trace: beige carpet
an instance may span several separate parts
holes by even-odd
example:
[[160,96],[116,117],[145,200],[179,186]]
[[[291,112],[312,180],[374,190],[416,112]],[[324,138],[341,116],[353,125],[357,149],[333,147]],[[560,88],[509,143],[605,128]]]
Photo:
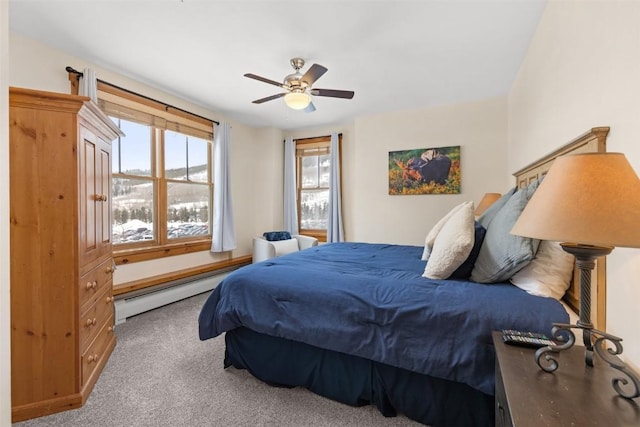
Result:
[[301,388],[290,389],[270,387],[251,376],[248,372],[231,368],[223,369],[224,336],[202,342],[197,337],[197,316],[208,294],[202,294],[131,318],[125,323],[116,327],[118,344],[87,402],[83,408],[14,424],[18,427],[62,426],[66,427],[193,426],[354,426],[362,427],[391,426],[416,426],[421,425],[403,417],[385,418],[372,406],[355,408],[323,398]]

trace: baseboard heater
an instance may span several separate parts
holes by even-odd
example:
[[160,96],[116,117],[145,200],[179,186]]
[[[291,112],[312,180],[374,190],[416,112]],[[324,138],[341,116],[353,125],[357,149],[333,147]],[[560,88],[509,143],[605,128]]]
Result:
[[149,289],[145,289],[124,294],[116,298],[114,303],[115,309],[115,324],[122,324],[128,318],[159,307],[212,290],[236,267],[196,276],[155,286]]

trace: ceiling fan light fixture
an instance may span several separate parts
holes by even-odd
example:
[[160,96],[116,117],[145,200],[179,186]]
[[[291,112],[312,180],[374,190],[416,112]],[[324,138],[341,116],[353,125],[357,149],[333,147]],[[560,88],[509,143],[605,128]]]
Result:
[[299,70],[306,64],[302,58],[293,58],[290,63],[296,72],[285,77],[282,83],[250,73],[245,74],[243,76],[256,80],[284,89],[285,91],[280,93],[255,100],[251,103],[259,104],[281,98],[284,98],[285,103],[289,108],[309,112],[316,111],[312,100],[312,96],[348,99],[352,99],[354,95],[354,91],[349,91],[330,89],[316,89],[312,87],[314,83],[328,71],[327,68],[318,64],[313,64],[303,75]]
[[311,97],[309,94],[302,92],[289,92],[284,97],[284,101],[288,107],[296,110],[300,110],[305,109],[309,105],[311,101]]

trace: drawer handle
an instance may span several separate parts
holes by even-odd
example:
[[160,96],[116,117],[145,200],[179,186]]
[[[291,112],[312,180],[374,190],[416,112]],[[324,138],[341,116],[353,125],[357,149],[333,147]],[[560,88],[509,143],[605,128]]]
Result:
[[114,271],[115,270],[111,267],[107,267],[105,271],[108,274],[112,274]]
[[86,286],[86,290],[96,289],[97,285],[97,281],[93,281],[95,282],[87,282]]
[[114,326],[109,326],[108,328],[108,332],[114,332],[115,329]]
[[114,301],[112,300],[114,300],[112,296],[107,296],[106,299],[106,303],[108,304],[112,302]]
[[498,406],[500,418],[500,425],[506,425],[505,409],[503,407],[499,402],[498,405]]
[[95,318],[91,319],[87,319],[86,324],[87,327],[94,326],[96,325],[97,321],[97,319]]
[[93,363],[98,361],[98,354],[93,354],[95,355],[89,355],[87,360],[89,364],[90,363]]

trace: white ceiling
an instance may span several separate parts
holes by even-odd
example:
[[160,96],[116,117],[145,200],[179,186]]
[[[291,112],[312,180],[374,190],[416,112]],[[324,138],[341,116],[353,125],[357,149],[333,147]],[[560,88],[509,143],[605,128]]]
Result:
[[[97,0],[10,0],[10,29],[105,68],[132,78],[252,126],[291,129],[347,123],[359,116],[384,112],[469,101],[507,94],[523,58],[545,5],[545,0],[312,1],[122,0],[101,1]],[[309,113],[287,109],[282,98],[258,105],[250,101],[281,92],[278,87],[244,77],[244,73],[253,73],[278,82],[293,71],[288,60],[301,56],[308,62],[303,71],[315,62],[330,70],[314,84],[315,88],[354,90],[353,100],[314,97],[316,112]]]

